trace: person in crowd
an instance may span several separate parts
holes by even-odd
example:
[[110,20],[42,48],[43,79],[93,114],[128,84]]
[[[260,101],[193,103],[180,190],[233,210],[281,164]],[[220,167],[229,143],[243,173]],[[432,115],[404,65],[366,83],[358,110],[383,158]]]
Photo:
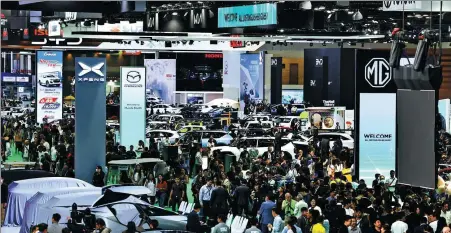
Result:
[[273,223],[274,221],[274,217],[272,213],[273,208],[276,208],[276,204],[271,200],[271,195],[269,194],[267,194],[265,198],[265,200],[261,205],[259,210],[258,213],[260,216],[261,225],[261,229],[262,233],[269,233],[268,226],[268,225]]
[[61,225],[59,225],[59,222],[61,218],[61,215],[57,213],[56,213],[52,215],[52,220],[51,218],[52,223],[48,228],[48,233],[62,233],[62,229],[63,229]]
[[152,205],[155,204],[156,190],[157,189],[156,186],[154,177],[152,173],[149,173],[144,185],[146,187],[149,189],[148,197],[150,202]]
[[210,211],[211,207],[210,205],[211,195],[214,188],[213,187],[213,183],[212,185],[213,180],[209,178],[206,184],[201,187],[199,193],[199,202],[201,205],[203,209],[203,215],[207,217],[209,217],[211,213]]
[[48,225],[44,223],[42,223],[38,225],[38,232],[41,233],[48,233]]
[[258,220],[255,218],[251,218],[249,221],[249,223],[251,227],[247,229],[246,229],[244,233],[262,233],[262,231],[257,227],[258,223]]
[[216,187],[215,188],[212,192],[210,201],[212,210],[215,210],[213,211],[212,212],[212,218],[214,218],[217,216],[221,215],[225,215],[227,214],[229,209],[228,206],[228,201],[229,197],[228,193],[224,187],[223,186],[221,181],[217,181]]
[[175,177],[175,183],[172,185],[171,190],[169,196],[169,202],[172,209],[174,211],[176,210],[176,206],[180,206],[180,204],[184,198],[185,194],[185,189],[183,185],[181,184],[180,179],[178,176],[176,179]]
[[231,232],[229,227],[225,224],[226,220],[226,216],[223,214],[219,214],[217,218],[217,220],[218,224],[213,227],[212,233],[229,233]]
[[362,233],[361,229],[360,228],[357,224],[357,220],[354,216],[352,219],[351,217],[351,224],[349,228],[349,233]]
[[277,208],[273,208],[272,211],[272,215],[274,219],[272,224],[268,224],[268,230],[272,232],[270,233],[280,233],[282,232],[284,223],[282,219],[279,214],[279,210]]
[[187,219],[186,230],[191,232],[200,233],[201,231],[201,224],[199,216],[199,213],[201,209],[201,205],[197,203],[196,202],[194,206],[192,212],[188,214]]
[[97,187],[103,187],[105,185],[104,181],[105,177],[105,173],[102,171],[102,167],[100,166],[96,166],[96,169],[94,175],[93,174],[92,184]]
[[284,211],[285,215],[284,215],[285,217],[294,216],[296,205],[296,201],[292,199],[292,197],[290,193],[286,193],[285,195],[285,199],[282,203],[282,210]]
[[105,221],[103,219],[99,218],[96,221],[95,229],[96,229],[98,233],[111,233],[111,229],[106,227]]
[[158,199],[158,203],[160,207],[164,208],[165,206],[166,199],[168,190],[168,185],[166,181],[164,180],[162,175],[160,174],[158,177],[158,182],[156,186],[156,192],[157,190],[156,196]]

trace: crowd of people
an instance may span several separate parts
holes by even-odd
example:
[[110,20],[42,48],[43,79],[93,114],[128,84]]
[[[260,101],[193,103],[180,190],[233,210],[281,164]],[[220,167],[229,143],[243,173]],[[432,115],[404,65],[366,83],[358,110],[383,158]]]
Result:
[[[168,156],[175,159],[168,163],[170,167],[169,172],[155,175],[144,165],[137,165],[134,173],[130,176],[125,172],[121,173],[120,183],[125,184],[143,185],[149,188],[149,203],[176,210],[182,201],[195,202],[194,209],[188,216],[187,230],[194,232],[206,232],[212,227],[214,233],[225,233],[231,231],[226,223],[228,214],[249,218],[247,233],[346,233],[375,233],[391,231],[393,233],[450,233],[451,215],[447,196],[434,191],[398,185],[395,171],[391,171],[388,177],[377,173],[373,182],[369,185],[363,180],[354,180],[353,152],[337,140],[332,149],[315,139],[307,148],[298,150],[295,157],[281,151],[279,130],[274,130],[275,142],[260,157],[251,145],[244,146],[239,159],[234,161],[227,167],[222,154],[212,150],[217,144],[212,137],[208,142],[207,147],[202,148],[196,139],[188,143],[177,140],[171,143],[167,137],[160,140],[151,139],[151,144],[147,148],[141,140],[138,148],[121,146],[115,143],[114,130],[108,130],[106,134],[107,161],[119,159],[136,159],[136,150],[140,150],[142,158],[163,158],[161,147],[170,145],[180,147]],[[22,156],[24,160],[36,162],[34,169],[40,169],[52,172],[64,177],[74,177],[74,119],[62,119],[57,126],[45,123],[37,125],[33,114],[27,114],[20,117],[2,119],[2,156],[4,161],[14,153]],[[98,166],[93,175],[92,184],[100,187],[105,185],[105,172]],[[49,225],[41,224],[34,229],[40,232],[58,233],[72,231],[65,229],[51,230]],[[108,233],[101,218],[96,226],[100,232]],[[447,137],[441,137],[443,145],[450,143]],[[54,216],[55,223],[59,221],[58,216]],[[204,157],[209,161],[205,165]]]

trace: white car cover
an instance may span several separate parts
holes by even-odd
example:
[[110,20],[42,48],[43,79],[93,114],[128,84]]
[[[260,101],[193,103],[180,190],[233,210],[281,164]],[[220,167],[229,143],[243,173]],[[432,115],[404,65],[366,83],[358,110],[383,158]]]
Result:
[[39,178],[16,181],[12,183],[8,186],[8,192],[9,194],[5,220],[3,225],[11,225],[20,226],[22,222],[25,206],[26,201],[30,198],[36,193],[43,190],[53,190],[62,188],[75,187],[83,188],[94,187],[90,184],[84,181],[72,178],[54,177],[48,178]]
[[67,188],[57,189],[46,191],[42,191],[37,193],[27,201],[25,206],[23,218],[22,222],[21,233],[26,233],[33,224],[41,223],[37,221],[37,217],[40,213],[38,212],[39,206],[44,204],[52,198],[57,195],[72,194],[78,193],[93,192],[97,191],[100,196],[101,192],[101,188],[93,187],[95,188]]
[[91,206],[101,195],[101,193],[98,189],[97,191],[84,192],[72,193],[54,196],[49,200],[42,204],[38,204],[36,214],[34,219],[34,223],[29,221],[31,220],[27,218],[24,218],[20,232],[29,233],[30,227],[32,224],[41,223],[51,224],[52,215],[56,213],[60,214],[61,216],[60,224],[64,224],[67,222],[66,218],[70,217],[71,207],[73,203],[77,203],[78,209],[81,210]]

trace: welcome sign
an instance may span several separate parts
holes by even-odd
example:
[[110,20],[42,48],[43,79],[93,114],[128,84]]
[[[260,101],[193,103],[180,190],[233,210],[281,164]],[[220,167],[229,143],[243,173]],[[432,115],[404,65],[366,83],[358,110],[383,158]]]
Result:
[[273,3],[267,3],[261,4],[242,6],[236,7],[218,8],[218,28],[241,27],[272,25],[277,24],[277,5]]

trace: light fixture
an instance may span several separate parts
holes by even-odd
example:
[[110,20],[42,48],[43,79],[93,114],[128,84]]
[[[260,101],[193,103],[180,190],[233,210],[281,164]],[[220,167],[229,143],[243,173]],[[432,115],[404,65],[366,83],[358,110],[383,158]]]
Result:
[[305,10],[310,10],[312,9],[312,5],[311,1],[305,1],[301,3],[299,8]]
[[184,17],[187,17],[188,13],[190,12],[186,11],[184,15]]
[[166,13],[163,17],[163,19],[166,19],[168,15],[168,13]]
[[359,10],[353,14],[352,18],[354,21],[361,20],[363,19],[363,15],[361,14]]
[[172,14],[173,16],[177,16],[178,14],[178,12],[173,12]]

